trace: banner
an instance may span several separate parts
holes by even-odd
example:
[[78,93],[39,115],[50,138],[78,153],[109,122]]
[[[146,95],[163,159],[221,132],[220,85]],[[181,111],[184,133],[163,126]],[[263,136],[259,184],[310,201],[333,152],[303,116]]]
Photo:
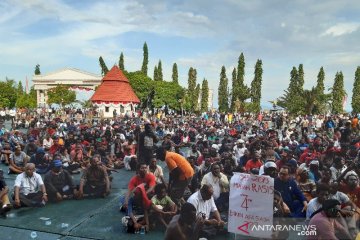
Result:
[[274,185],[274,179],[268,176],[253,175],[242,173],[235,173],[231,179],[230,186],[229,212],[228,225],[228,231],[233,233],[251,237],[270,238],[273,231],[264,229],[264,231],[256,231],[256,226],[271,225],[273,224],[273,207]]

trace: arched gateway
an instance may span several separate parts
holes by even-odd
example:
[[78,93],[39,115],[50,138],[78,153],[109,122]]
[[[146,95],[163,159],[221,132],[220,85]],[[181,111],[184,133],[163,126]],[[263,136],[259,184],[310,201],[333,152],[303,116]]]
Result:
[[60,70],[46,74],[42,75],[34,75],[33,78],[34,89],[36,90],[37,94],[37,107],[46,107],[48,98],[47,91],[52,88],[56,87],[58,84],[69,85],[72,89],[94,90],[101,82],[103,76],[84,71],[74,68],[65,68]]

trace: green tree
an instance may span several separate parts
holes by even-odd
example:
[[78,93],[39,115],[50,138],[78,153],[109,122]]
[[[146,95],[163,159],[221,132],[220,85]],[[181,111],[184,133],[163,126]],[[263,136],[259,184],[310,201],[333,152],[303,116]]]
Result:
[[145,42],[143,46],[143,61],[141,71],[146,75],[147,75],[148,69],[148,61],[149,63],[148,56],[148,48],[146,42]]
[[235,92],[236,95],[235,102],[238,97],[242,105],[244,102],[244,101],[250,97],[250,90],[248,86],[244,83],[245,79],[244,80],[245,74],[245,60],[244,55],[242,52],[239,57],[238,63],[237,74],[237,85],[238,89]]
[[11,108],[15,107],[16,102],[18,94],[17,93],[17,87],[15,87],[15,81],[6,77],[6,80],[4,81],[0,81],[0,107],[7,107]]
[[262,77],[263,72],[262,65],[262,61],[259,59],[258,59],[255,65],[254,78],[251,84],[251,99],[253,107],[253,111],[257,113],[260,112],[261,108],[260,103],[261,99],[261,95]]
[[298,82],[299,77],[298,72],[295,65],[290,73],[290,82],[288,87],[286,91],[285,89],[285,94],[279,99],[278,104],[278,105],[287,109],[290,114],[299,114],[304,111],[302,92],[299,88],[299,80]]
[[124,63],[124,56],[122,51],[119,58],[119,69],[123,71],[125,70]]
[[21,81],[18,82],[17,91],[17,95],[20,96],[24,94],[24,91],[23,86]]
[[240,87],[238,83],[237,77],[236,68],[234,68],[232,74],[232,85],[231,102],[231,110],[234,111],[235,107],[235,103],[238,97],[239,93],[239,87]]
[[188,91],[190,102],[190,106],[191,106],[189,110],[193,112],[195,109],[195,108],[197,101],[195,92],[196,84],[197,72],[195,68],[190,67],[188,74]]
[[163,81],[162,65],[161,60],[160,59],[159,61],[157,70],[158,72],[158,79],[156,80],[160,81]]
[[143,107],[146,107],[146,101],[153,90],[155,92],[154,96],[152,100],[152,107],[161,107],[166,104],[172,109],[179,110],[181,105],[180,99],[184,99],[185,89],[176,83],[163,81],[152,81],[148,76],[144,75],[141,71],[135,72],[124,72],[129,81],[131,86],[143,105]]
[[173,64],[172,73],[172,81],[176,83],[178,83],[178,71],[177,64],[175,63]]
[[105,62],[102,57],[101,55],[99,58],[99,63],[101,68],[101,72],[102,76],[105,76],[109,70],[108,71],[108,67],[107,67]]
[[316,89],[319,95],[323,95],[324,93],[325,88],[324,84],[325,78],[325,73],[323,67],[321,67],[317,76],[317,82]]
[[343,103],[345,96],[346,98],[346,93],[344,89],[344,83],[343,74],[341,71],[336,73],[334,84],[332,90],[332,113],[337,114],[342,113],[343,111]]
[[360,113],[360,66],[358,66],[355,73],[355,77],[353,87],[353,92],[351,106],[352,104],[352,109],[353,113]]
[[56,87],[48,90],[48,104],[58,104],[62,107],[71,103],[75,101],[76,99],[76,93],[73,91],[71,89],[70,91],[68,86],[58,84]]
[[222,66],[221,72],[220,75],[220,81],[218,91],[218,99],[219,111],[222,112],[226,112],[229,110],[229,106],[228,102],[229,100],[228,81],[226,74],[226,71],[225,66]]
[[156,65],[155,64],[154,70],[154,74],[153,79],[154,81],[158,81],[158,69]]
[[35,68],[34,74],[37,75],[41,75],[40,66],[38,63]]
[[303,90],[304,82],[304,73],[303,64],[299,64],[298,71],[298,77],[297,82],[298,88],[300,92],[300,94]]
[[200,84],[197,84],[196,88],[195,89],[195,94],[194,98],[196,99],[194,109],[195,112],[199,112],[200,108],[201,108],[199,100],[200,96],[201,88],[200,89]]
[[202,83],[201,94],[201,112],[205,112],[208,111],[208,106],[209,90],[208,81],[204,78]]
[[37,97],[36,92],[33,87],[30,90],[29,94],[26,94],[26,93],[18,97],[16,103],[16,107],[19,108],[32,108],[30,109],[36,108],[37,104]]

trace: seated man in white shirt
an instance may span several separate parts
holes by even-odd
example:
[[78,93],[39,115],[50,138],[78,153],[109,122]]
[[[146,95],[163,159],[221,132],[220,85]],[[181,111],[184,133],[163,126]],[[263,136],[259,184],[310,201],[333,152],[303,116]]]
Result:
[[205,174],[201,182],[201,185],[211,185],[213,188],[213,197],[216,205],[220,212],[221,211],[227,209],[228,209],[229,197],[229,183],[228,179],[226,175],[220,172],[220,167],[217,163],[213,163],[211,167],[211,172]]
[[40,175],[35,172],[35,165],[32,163],[27,163],[25,166],[25,171],[17,176],[15,181],[14,190],[14,207],[17,208],[24,207],[22,206],[29,207],[44,206],[48,200],[46,191],[45,186],[42,179]]
[[197,216],[201,215],[205,219],[203,227],[200,234],[200,237],[207,237],[215,236],[219,231],[223,229],[225,222],[221,220],[221,218],[214,201],[213,196],[214,191],[211,185],[204,184],[200,190],[191,195],[187,201],[193,205],[196,209]]

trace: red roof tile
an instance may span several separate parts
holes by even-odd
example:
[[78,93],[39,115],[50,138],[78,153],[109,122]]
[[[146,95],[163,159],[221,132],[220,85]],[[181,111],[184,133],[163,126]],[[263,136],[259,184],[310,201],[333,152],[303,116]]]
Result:
[[126,103],[130,102],[135,103],[140,103],[140,101],[133,90],[128,80],[121,70],[115,65],[104,77],[101,84],[91,98],[91,102],[121,102]]

